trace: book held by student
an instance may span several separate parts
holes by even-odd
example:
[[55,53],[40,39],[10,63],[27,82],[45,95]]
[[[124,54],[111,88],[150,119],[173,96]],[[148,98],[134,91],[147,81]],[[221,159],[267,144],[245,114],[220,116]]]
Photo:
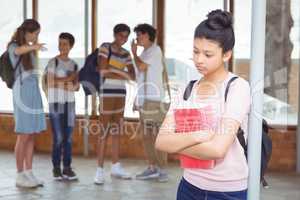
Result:
[[[203,130],[209,130],[213,127],[215,119],[213,118],[215,118],[213,114],[213,108],[210,106],[203,106],[205,107],[197,108],[178,108],[174,109],[175,127],[175,132],[180,133],[185,133]],[[210,169],[214,167],[215,165],[215,160],[203,160],[194,158],[184,155],[180,155],[180,163],[182,168],[193,168]]]

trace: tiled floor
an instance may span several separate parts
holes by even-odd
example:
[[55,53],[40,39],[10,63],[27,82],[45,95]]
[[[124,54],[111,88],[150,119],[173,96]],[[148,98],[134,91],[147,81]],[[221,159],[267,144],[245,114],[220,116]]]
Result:
[[[13,152],[0,151],[0,200],[31,200],[36,199],[71,200],[88,200],[92,199],[115,200],[172,200],[176,199],[176,195],[177,185],[181,176],[181,169],[174,163],[169,165],[170,179],[169,183],[160,183],[153,181],[121,180],[111,179],[109,174],[110,162],[106,161],[105,171],[107,172],[105,185],[100,186],[94,185],[93,181],[95,170],[95,158],[74,157],[73,166],[79,177],[79,181],[71,183],[69,182],[59,182],[52,180],[51,163],[50,156],[46,154],[40,154],[35,157],[34,168],[35,173],[46,182],[43,188],[24,190],[15,187],[15,162]],[[292,174],[285,174],[274,173],[268,174],[267,178],[272,188],[266,190],[262,189],[261,200],[300,200],[300,175]],[[128,171],[134,174],[142,170],[146,167],[144,161],[138,160],[123,160],[124,165]]]

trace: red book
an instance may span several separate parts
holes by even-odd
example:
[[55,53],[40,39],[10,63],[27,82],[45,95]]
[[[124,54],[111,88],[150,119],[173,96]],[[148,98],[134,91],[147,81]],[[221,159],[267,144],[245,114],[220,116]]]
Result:
[[[212,107],[208,106],[201,108],[186,108],[176,109],[174,110],[175,122],[175,132],[178,133],[183,133],[197,131],[202,130],[206,130],[211,129],[214,123],[214,120],[212,112]],[[210,169],[214,167],[215,165],[215,160],[203,160],[197,159],[184,155],[180,155],[180,159],[181,167],[184,168],[193,168]]]

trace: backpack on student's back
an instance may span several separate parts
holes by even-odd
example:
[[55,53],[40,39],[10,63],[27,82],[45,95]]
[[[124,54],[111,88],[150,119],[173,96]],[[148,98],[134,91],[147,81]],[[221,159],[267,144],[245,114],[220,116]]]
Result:
[[[43,73],[42,78],[42,89],[44,92],[47,99],[48,97],[48,82],[47,78],[48,74],[48,68],[46,67]],[[57,68],[58,64],[58,60],[59,59],[55,58],[55,69]]]
[[[80,82],[82,86],[86,96],[99,92],[100,90],[101,83],[103,83],[104,79],[100,74],[98,70],[98,58],[99,48],[97,48],[90,54],[86,57],[84,65],[79,72],[79,82]],[[111,54],[111,46],[109,46],[109,51],[108,58],[106,59],[110,60]]]
[[79,82],[80,82],[82,86],[86,96],[89,95],[99,92],[101,78],[99,73],[97,70],[97,65],[98,53],[99,49],[97,48],[90,54],[89,54],[85,60],[84,66],[82,68],[79,72]]
[[9,54],[7,50],[1,55],[0,60],[0,76],[1,78],[6,84],[9,89],[12,89],[13,86],[15,81],[15,71],[20,63],[21,59],[21,56],[17,62],[16,67],[14,68],[12,63],[9,57]]
[[[263,176],[266,170],[271,157],[272,151],[272,141],[270,137],[268,136],[269,126],[267,122],[263,118],[262,125],[262,136],[261,163],[261,177]],[[244,135],[244,131],[239,127],[237,135],[239,142],[243,148],[244,152],[244,154],[247,159],[247,144]],[[184,92],[183,98],[185,101],[190,97],[193,87],[193,86],[197,80],[194,80],[190,81],[186,88]],[[229,91],[230,85],[234,80],[238,78],[239,77],[232,77],[227,84],[225,91],[225,103],[227,99],[227,95]]]

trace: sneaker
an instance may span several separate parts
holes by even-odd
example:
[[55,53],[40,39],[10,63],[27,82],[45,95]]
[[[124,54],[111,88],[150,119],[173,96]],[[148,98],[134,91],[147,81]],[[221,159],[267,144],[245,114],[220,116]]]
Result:
[[161,173],[159,173],[157,168],[151,169],[149,166],[148,168],[144,170],[144,171],[139,174],[136,175],[136,179],[141,180],[145,180],[158,178],[160,174]]
[[21,173],[18,173],[16,180],[16,187],[27,188],[34,188],[38,187],[38,184],[34,181],[28,178],[24,172],[19,172]]
[[266,180],[263,178],[262,181],[262,185],[264,189],[269,189],[270,187]]
[[33,174],[32,170],[28,170],[24,172],[26,176],[34,182],[40,187],[43,187],[44,185],[44,181],[43,181],[39,179]]
[[111,176],[116,178],[123,179],[131,179],[131,177],[129,173],[127,173],[119,162],[118,162],[114,164],[112,164],[111,171]]
[[60,168],[58,167],[59,168],[56,167],[52,169],[54,170],[51,172],[53,172],[53,176],[54,180],[55,180],[59,181],[63,179],[62,173]]
[[73,171],[71,167],[67,167],[69,168],[64,168],[62,174],[63,178],[67,180],[72,181],[78,180],[78,179],[75,172]]
[[168,177],[168,173],[164,170],[159,170],[158,182],[168,182],[169,178]]
[[96,174],[94,179],[94,183],[98,185],[100,185],[104,184],[104,172],[103,168],[99,167],[98,167],[96,171]]

